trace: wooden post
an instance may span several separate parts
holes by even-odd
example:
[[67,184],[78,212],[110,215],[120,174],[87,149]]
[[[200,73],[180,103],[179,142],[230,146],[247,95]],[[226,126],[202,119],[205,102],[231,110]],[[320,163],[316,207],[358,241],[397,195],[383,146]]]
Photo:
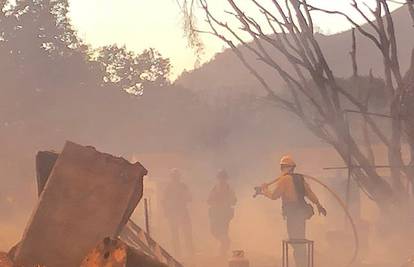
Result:
[[146,197],[144,200],[145,217],[145,219],[146,231],[149,236],[151,235],[150,230],[150,223],[149,219],[150,221],[149,214],[149,205],[148,200]]

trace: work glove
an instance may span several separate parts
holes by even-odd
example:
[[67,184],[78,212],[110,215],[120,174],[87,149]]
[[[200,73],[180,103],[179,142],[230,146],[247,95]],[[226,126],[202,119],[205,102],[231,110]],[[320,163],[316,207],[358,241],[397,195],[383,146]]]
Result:
[[262,189],[263,191],[262,187],[258,186],[254,188],[255,192],[255,194],[253,196],[254,198],[257,197],[257,196],[262,194]]
[[320,204],[317,205],[319,215],[327,216],[327,212],[325,208]]
[[264,190],[270,185],[266,183],[262,184],[261,186],[257,186],[254,188],[255,192],[254,196],[253,196],[254,198],[258,196],[259,195],[264,195]]

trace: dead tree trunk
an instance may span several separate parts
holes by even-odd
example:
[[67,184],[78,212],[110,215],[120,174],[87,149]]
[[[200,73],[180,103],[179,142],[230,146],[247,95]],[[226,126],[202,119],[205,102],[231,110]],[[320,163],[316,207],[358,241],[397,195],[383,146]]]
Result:
[[[401,104],[403,93],[401,75],[398,56],[398,49],[393,20],[387,1],[376,0],[376,8],[361,9],[357,1],[352,0],[351,5],[371,29],[368,31],[344,12],[326,10],[312,6],[305,0],[271,1],[271,6],[265,5],[259,0],[248,0],[256,8],[263,17],[251,17],[235,0],[226,0],[232,10],[228,13],[240,24],[234,27],[234,22],[230,23],[216,16],[210,8],[208,0],[198,0],[205,13],[205,18],[209,26],[209,31],[192,30],[199,33],[207,33],[216,36],[230,47],[241,62],[259,82],[268,94],[269,98],[284,109],[300,118],[311,132],[333,146],[346,163],[351,156],[351,163],[362,167],[354,170],[356,181],[381,207],[389,206],[406,193],[401,178],[401,173],[408,175],[408,169],[403,166],[401,150],[402,135]],[[389,107],[392,124],[390,135],[379,126],[376,121],[369,116],[364,116],[366,152],[347,129],[344,114],[344,102],[351,103],[357,111],[365,114],[368,110],[368,104],[341,87],[329,65],[315,35],[313,16],[314,11],[344,16],[363,37],[372,41],[383,56],[385,82],[392,98]],[[370,142],[368,132],[372,133],[387,149],[392,175],[392,186],[379,174],[373,165],[373,153],[368,148]],[[257,69],[245,58],[248,52],[273,70],[285,81],[288,91],[292,94],[290,98],[280,96]],[[356,60],[355,33],[352,53],[354,78],[357,74],[358,68]],[[414,20],[413,0],[406,0],[409,11]],[[289,61],[288,67],[279,64],[280,55]],[[370,20],[371,15],[376,20]],[[246,34],[251,38],[245,39]]]
[[402,100],[402,117],[404,124],[404,128],[408,143],[410,147],[410,162],[408,168],[408,176],[411,182],[411,186],[414,194],[414,185],[413,187],[414,181],[414,115],[413,117],[414,111],[414,48],[413,50],[411,60],[411,65],[410,69],[406,74],[404,78],[404,96]]

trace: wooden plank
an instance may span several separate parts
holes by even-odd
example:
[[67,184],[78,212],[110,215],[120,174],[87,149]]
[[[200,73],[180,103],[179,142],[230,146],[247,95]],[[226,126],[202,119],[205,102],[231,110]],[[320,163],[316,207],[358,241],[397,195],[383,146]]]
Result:
[[134,248],[142,251],[155,258],[159,261],[164,263],[170,267],[184,267],[181,263],[174,258],[163,248],[143,230],[136,224],[131,220],[129,220],[120,235],[120,239],[130,246]]

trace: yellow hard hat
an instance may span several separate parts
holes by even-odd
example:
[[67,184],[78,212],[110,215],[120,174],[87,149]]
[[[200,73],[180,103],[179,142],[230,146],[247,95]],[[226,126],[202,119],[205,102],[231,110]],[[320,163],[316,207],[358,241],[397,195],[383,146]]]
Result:
[[296,166],[296,164],[290,155],[286,155],[282,157],[280,161],[280,165],[284,165],[294,167]]
[[172,168],[170,171],[170,176],[173,177],[180,177],[181,175],[181,173],[179,169],[177,168]]
[[219,179],[223,179],[227,180],[229,178],[228,175],[227,171],[223,169],[219,170],[219,171],[217,175],[218,180]]

